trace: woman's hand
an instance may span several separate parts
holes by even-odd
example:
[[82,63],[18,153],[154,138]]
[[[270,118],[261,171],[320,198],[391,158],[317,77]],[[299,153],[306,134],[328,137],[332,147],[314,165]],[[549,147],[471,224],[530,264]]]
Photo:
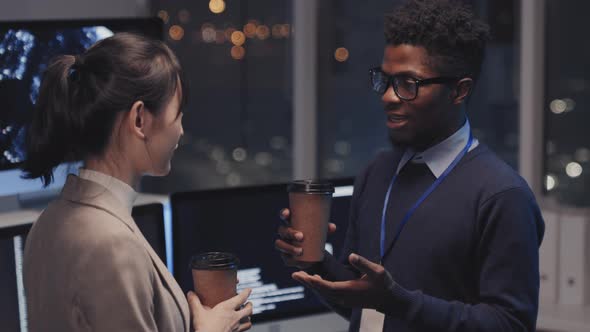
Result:
[[252,325],[249,318],[252,314],[252,303],[248,302],[245,306],[242,307],[251,292],[249,288],[239,294],[225,301],[218,304],[212,308],[202,305],[199,299],[195,293],[191,291],[187,295],[189,305],[192,319],[192,327],[197,332],[241,332],[250,329]]

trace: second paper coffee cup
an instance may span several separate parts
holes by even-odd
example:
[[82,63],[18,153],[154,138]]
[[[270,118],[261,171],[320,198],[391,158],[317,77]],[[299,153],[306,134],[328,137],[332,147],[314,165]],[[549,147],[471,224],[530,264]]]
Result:
[[303,241],[299,244],[303,249],[303,255],[296,257],[297,260],[310,263],[322,261],[324,257],[324,251],[328,228],[332,198],[334,191],[334,186],[330,183],[311,180],[300,180],[291,182],[288,186],[290,217],[291,227],[303,233],[304,237]]
[[211,307],[236,295],[236,289],[238,281],[237,276],[237,271],[239,263],[238,259],[234,254],[221,252],[207,252],[199,254],[193,256],[190,263],[190,267],[192,271],[194,289],[202,304]]

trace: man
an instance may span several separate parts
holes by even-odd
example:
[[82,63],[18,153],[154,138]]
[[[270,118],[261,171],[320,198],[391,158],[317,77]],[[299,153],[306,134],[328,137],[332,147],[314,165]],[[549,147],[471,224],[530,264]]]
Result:
[[[481,65],[488,33],[487,26],[474,18],[469,10],[455,3],[438,0],[411,0],[385,18],[386,45],[382,65],[370,71],[373,89],[381,95],[393,150],[378,156],[356,179],[343,259],[339,261],[327,253],[323,261],[308,267],[295,260],[302,250],[297,244],[306,235],[287,226],[281,226],[276,244],[287,264],[305,269],[293,274],[294,278],[315,291],[338,312],[350,320],[350,331],[534,331],[538,306],[539,273],[538,268],[538,250],[544,233],[544,224],[535,198],[524,180],[485,146],[472,137],[464,106],[475,84]],[[288,209],[282,216],[288,218]]]

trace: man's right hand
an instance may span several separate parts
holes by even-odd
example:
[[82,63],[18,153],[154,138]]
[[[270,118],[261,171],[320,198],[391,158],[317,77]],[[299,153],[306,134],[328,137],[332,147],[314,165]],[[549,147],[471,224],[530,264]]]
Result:
[[[279,238],[275,242],[275,247],[280,253],[285,265],[296,267],[303,269],[309,267],[311,263],[302,262],[297,260],[297,257],[303,255],[303,249],[298,245],[304,240],[304,235],[302,232],[290,227],[290,210],[286,208],[280,211],[280,218],[282,222],[278,229]],[[332,223],[329,223],[328,232],[330,234],[336,232],[336,225]]]

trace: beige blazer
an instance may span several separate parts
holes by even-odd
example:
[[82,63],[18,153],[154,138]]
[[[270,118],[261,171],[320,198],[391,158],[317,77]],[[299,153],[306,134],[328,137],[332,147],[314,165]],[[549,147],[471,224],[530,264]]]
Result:
[[29,327],[31,331],[189,331],[190,317],[188,305],[185,296],[177,283],[143,236],[123,204],[105,188],[99,184],[70,175],[58,199],[51,203],[33,226],[26,242],[24,258],[24,282],[27,301]]

